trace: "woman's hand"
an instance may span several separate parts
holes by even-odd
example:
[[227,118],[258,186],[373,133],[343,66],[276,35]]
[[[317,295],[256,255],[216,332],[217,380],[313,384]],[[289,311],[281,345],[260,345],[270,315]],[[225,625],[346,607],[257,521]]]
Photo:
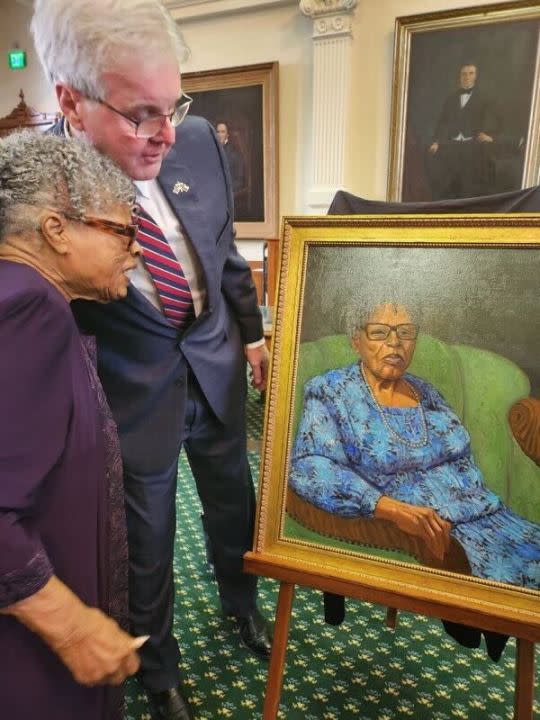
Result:
[[87,606],[56,577],[52,577],[43,588],[31,596],[4,609],[3,613],[12,615],[43,639],[60,658],[79,683],[88,686],[103,684],[118,685],[128,676],[137,672],[140,663],[136,650],[144,642],[144,638],[135,639],[125,632],[111,619],[98,609]]
[[65,664],[79,683],[89,686],[102,684],[119,685],[129,676],[137,672],[140,662],[135,650],[137,646],[136,640],[126,633],[110,618],[98,609],[83,605],[79,611],[75,630],[71,635],[58,643],[51,643],[51,647]]
[[411,505],[382,495],[375,509],[374,517],[388,520],[396,524],[402,531],[420,538],[427,544],[431,552],[438,560],[442,560],[449,547],[451,524],[439,516],[437,512],[430,508]]

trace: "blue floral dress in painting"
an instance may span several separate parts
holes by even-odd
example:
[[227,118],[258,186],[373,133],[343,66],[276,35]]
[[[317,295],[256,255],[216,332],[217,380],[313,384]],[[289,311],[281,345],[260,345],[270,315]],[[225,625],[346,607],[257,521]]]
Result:
[[[473,575],[535,589],[540,588],[540,525],[521,518],[504,505],[500,498],[487,488],[471,454],[470,437],[459,419],[435,388],[425,381],[407,374],[405,378],[417,391],[421,399],[421,407],[408,408],[384,407],[386,422],[399,435],[417,446],[404,443],[388,430],[364,380],[358,363],[314,378],[305,385],[303,410],[293,451],[289,483],[297,494],[317,507],[344,517],[372,517],[378,500],[384,495],[409,504],[431,508],[452,524],[451,534],[460,542],[468,558]],[[420,442],[425,435],[421,410],[425,416],[428,438],[426,445]]]

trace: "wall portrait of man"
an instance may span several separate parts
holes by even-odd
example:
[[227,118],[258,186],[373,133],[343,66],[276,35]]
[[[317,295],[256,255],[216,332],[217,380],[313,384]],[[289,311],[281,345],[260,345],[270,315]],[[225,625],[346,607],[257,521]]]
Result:
[[273,140],[276,122],[277,62],[262,65],[183,74],[183,86],[193,99],[192,108],[194,113],[207,119],[213,126],[222,149],[231,179],[237,237],[242,238],[271,237],[276,232],[277,218],[277,184],[276,164],[274,156],[277,146]]
[[260,86],[192,92],[194,112],[206,118],[214,127],[226,156],[232,178],[235,206],[235,217],[238,222],[255,221],[262,221],[264,217],[262,100],[262,91]]
[[238,197],[246,187],[246,175],[244,155],[239,147],[231,135],[229,128],[232,123],[221,120],[217,122],[215,127],[219,142],[222,146],[227,158],[229,169],[231,174],[233,191],[235,198],[235,206],[238,213]]
[[[456,11],[455,17],[443,21],[435,14],[410,18],[398,18],[396,25],[396,63],[394,71],[398,79],[394,95],[389,184],[389,199],[404,201],[436,201],[503,193],[538,183],[536,86],[538,82],[537,52],[540,23],[538,9],[528,8],[528,13],[522,17],[508,10],[506,16],[480,18],[469,10]],[[399,45],[405,43],[405,36],[409,41],[407,53],[399,52]],[[459,22],[471,13],[470,24]]]

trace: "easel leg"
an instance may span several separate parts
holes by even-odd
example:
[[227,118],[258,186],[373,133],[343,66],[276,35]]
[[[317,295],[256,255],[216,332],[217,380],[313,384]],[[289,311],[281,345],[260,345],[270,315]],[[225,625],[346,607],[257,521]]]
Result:
[[263,713],[263,720],[276,720],[278,712],[282,685],[291,612],[294,595],[294,585],[282,582],[280,586],[274,635]]
[[534,660],[535,646],[533,642],[519,638],[517,638],[516,677],[514,720],[533,720],[534,684]]

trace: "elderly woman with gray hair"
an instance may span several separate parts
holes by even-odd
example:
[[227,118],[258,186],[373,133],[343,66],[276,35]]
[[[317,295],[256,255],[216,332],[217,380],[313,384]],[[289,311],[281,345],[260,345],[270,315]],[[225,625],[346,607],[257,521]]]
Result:
[[1,715],[12,720],[25,720],[38,716],[42,720],[110,720],[121,717],[121,695],[113,687],[138,670],[137,648],[144,639],[134,639],[119,627],[126,612],[127,564],[120,459],[115,427],[108,411],[93,363],[90,343],[80,336],[68,303],[78,297],[106,302],[124,297],[139,248],[131,215],[134,196],[132,184],[111,161],[84,144],[32,133],[20,133],[0,141],[0,395],[3,401],[0,440],[0,646],[3,650],[0,677]]
[[481,472],[472,455],[469,434],[455,413],[430,383],[407,372],[415,351],[418,326],[408,308],[388,301],[373,305],[365,314],[349,323],[349,333],[352,345],[359,355],[359,362],[312,378],[304,387],[304,405],[291,460],[290,486],[297,495],[320,509],[348,518],[377,518],[388,521],[426,545],[435,559],[442,563],[453,537],[462,546],[473,575],[536,589],[540,588],[540,525],[528,521],[512,512],[485,484]]

